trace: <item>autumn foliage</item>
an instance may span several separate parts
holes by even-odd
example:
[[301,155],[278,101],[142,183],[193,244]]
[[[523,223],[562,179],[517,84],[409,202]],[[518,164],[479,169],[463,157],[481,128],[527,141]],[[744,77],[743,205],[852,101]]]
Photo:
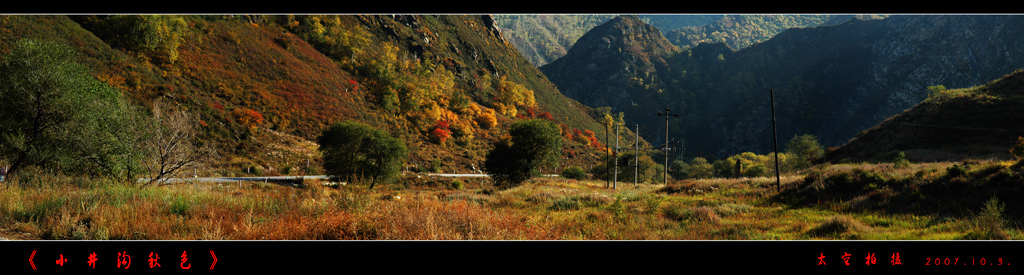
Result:
[[519,114],[518,108],[522,107],[526,107],[531,109],[537,106],[533,91],[518,83],[506,80],[504,77],[499,80],[498,91],[498,95],[494,103],[494,108],[506,116],[515,117]]
[[494,109],[487,109],[480,113],[477,117],[477,122],[480,127],[484,129],[489,129],[496,126],[498,123],[496,118]]
[[260,126],[264,124],[264,119],[263,115],[256,111],[248,108],[240,107],[232,110],[232,115],[236,120],[239,123],[251,129],[255,129],[255,128]]
[[443,120],[438,120],[432,128],[431,132],[431,137],[433,141],[443,145],[451,136],[451,132],[450,125],[447,121]]

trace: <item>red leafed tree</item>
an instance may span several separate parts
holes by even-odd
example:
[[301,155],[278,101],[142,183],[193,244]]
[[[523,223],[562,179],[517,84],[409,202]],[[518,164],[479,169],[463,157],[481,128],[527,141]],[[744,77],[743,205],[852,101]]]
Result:
[[538,115],[539,118],[547,120],[554,122],[555,121],[552,116],[549,112],[543,112]]
[[598,141],[598,140],[595,136],[594,132],[593,132],[589,130],[584,130],[582,136],[589,140],[589,145],[595,148],[599,149],[604,146]]
[[263,115],[256,111],[248,108],[240,107],[242,108],[237,108],[232,111],[232,114],[239,123],[251,129],[253,129],[263,124],[264,120]]
[[431,138],[436,142],[440,144],[444,144],[451,136],[450,124],[444,120],[438,120],[433,127],[433,129],[431,132]]

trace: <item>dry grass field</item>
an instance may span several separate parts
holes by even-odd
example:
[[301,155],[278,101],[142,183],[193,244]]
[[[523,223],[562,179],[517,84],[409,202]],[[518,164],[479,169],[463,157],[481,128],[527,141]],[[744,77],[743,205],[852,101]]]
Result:
[[315,181],[297,185],[251,182],[221,183],[184,183],[147,187],[98,180],[52,176],[25,176],[0,184],[0,231],[7,239],[173,240],[673,240],[908,240],[1021,239],[1019,203],[1009,199],[1021,186],[1020,163],[979,161],[959,163],[922,163],[895,170],[891,164],[852,164],[818,165],[799,174],[782,177],[782,190],[778,192],[774,178],[749,178],[686,180],[665,185],[621,183],[617,189],[606,188],[604,181],[537,178],[509,190],[492,190],[489,183],[479,179],[459,180],[409,177],[396,184],[367,189],[367,185],[351,184],[331,187]]

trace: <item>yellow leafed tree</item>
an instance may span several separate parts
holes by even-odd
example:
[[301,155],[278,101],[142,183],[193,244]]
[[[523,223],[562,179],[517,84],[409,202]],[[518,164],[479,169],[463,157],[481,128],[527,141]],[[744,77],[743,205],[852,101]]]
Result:
[[496,109],[501,113],[507,116],[514,117],[518,114],[518,107],[536,107],[536,102],[533,91],[518,83],[509,81],[502,77],[499,82],[497,99],[494,104]]

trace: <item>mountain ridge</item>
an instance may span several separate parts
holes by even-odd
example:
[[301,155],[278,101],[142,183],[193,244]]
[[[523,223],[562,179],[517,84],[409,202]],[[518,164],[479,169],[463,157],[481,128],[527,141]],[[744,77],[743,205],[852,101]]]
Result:
[[[635,84],[630,100],[641,103],[633,115],[627,114],[627,122],[640,124],[641,134],[655,144],[663,143],[664,122],[650,119],[653,112],[668,107],[682,116],[670,124],[670,131],[685,138],[686,149],[691,155],[724,156],[745,152],[766,153],[772,149],[769,91],[774,91],[779,138],[784,140],[799,134],[814,134],[826,146],[839,146],[856,134],[913,105],[926,97],[928,86],[967,87],[984,83],[1024,66],[1024,60],[1012,50],[1022,43],[1020,32],[1024,30],[1024,20],[1019,16],[899,15],[877,20],[853,19],[842,24],[807,28],[788,29],[768,40],[737,51],[723,44],[703,44],[662,57],[670,66],[643,84],[658,89],[652,91]],[[571,88],[587,82],[559,76],[568,72],[551,72],[548,77],[570,96],[574,96]],[[589,97],[614,98],[611,94],[591,89]],[[626,73],[621,67],[607,66],[603,70]],[[631,102],[616,102],[608,105],[623,106]],[[571,67],[584,68],[586,63],[579,63]]]

